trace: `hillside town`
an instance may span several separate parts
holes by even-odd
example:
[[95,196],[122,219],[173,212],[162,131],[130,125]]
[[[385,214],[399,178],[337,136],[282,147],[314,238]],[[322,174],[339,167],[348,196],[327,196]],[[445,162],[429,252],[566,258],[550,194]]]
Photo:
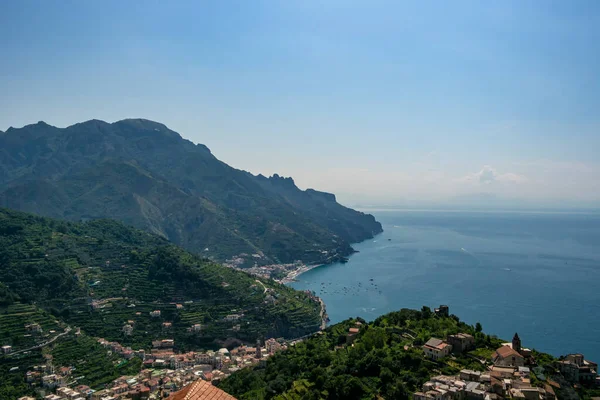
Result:
[[[97,342],[109,352],[117,354],[127,360],[137,356],[143,361],[143,368],[139,374],[132,376],[122,376],[114,380],[101,390],[93,390],[89,386],[72,384],[76,377],[76,371],[67,366],[54,367],[51,356],[47,356],[45,365],[36,366],[25,374],[25,381],[37,390],[44,400],[87,400],[154,399],[162,399],[199,380],[215,384],[239,369],[263,363],[273,354],[286,348],[295,342],[287,343],[280,339],[268,338],[263,344],[259,342],[253,347],[243,345],[229,350],[223,347],[217,351],[177,353],[174,350],[174,339],[154,340],[152,349],[148,352],[142,349],[136,350],[123,346],[117,342],[111,342],[101,338]],[[30,397],[23,397],[18,400],[35,400]]]
[[[183,393],[202,392],[233,399],[230,395],[212,388],[233,373],[243,368],[264,364],[270,356],[298,343],[303,338],[292,341],[270,338],[253,346],[242,345],[229,350],[223,347],[217,351],[194,352],[175,352],[175,341],[169,338],[153,341],[151,350],[133,349],[116,342],[98,338],[97,343],[102,346],[109,355],[117,355],[124,360],[130,360],[136,357],[142,361],[142,370],[136,375],[120,377],[107,384],[100,390],[95,390],[85,385],[77,385],[77,372],[71,366],[55,366],[51,355],[46,355],[45,364],[33,367],[25,373],[25,381],[45,400],[60,400],[187,399]],[[523,346],[518,333],[514,335],[511,342],[504,343],[487,357],[474,356],[472,351],[476,349],[476,338],[471,334],[460,332],[448,335],[443,339],[431,337],[420,347],[424,358],[434,363],[450,361],[459,357],[469,357],[482,365],[481,370],[463,369],[456,375],[441,374],[430,377],[413,396],[413,400],[496,400],[503,399],[534,400],[556,400],[558,391],[566,389],[576,389],[582,385],[589,387],[600,387],[600,378],[597,364],[588,360],[581,354],[570,354],[557,360],[554,365],[556,374],[546,377],[546,370],[538,364],[535,352]],[[336,346],[337,350],[354,345],[364,324],[357,320],[347,331],[344,344]],[[443,305],[435,309],[435,314],[448,318],[450,309]],[[18,400],[36,400],[31,397],[22,397]],[[201,399],[210,397],[193,397]]]
[[[564,386],[576,388],[580,385],[584,385],[600,387],[600,378],[597,364],[588,360],[581,354],[570,354],[558,361],[558,371],[562,377],[561,382],[546,377],[543,368],[539,367],[530,349],[523,347],[519,336],[516,332],[511,342],[505,343],[493,352],[489,360],[480,360],[486,367],[487,371],[477,371],[464,369],[457,375],[452,376],[440,375],[433,377],[423,385],[421,391],[414,393],[413,400],[460,400],[464,399],[481,400],[509,399],[540,400],[555,400],[557,390]],[[454,335],[450,335],[445,339],[431,338],[422,346],[424,357],[435,361],[463,354],[475,348],[475,340],[473,336],[465,333],[459,333]],[[439,314],[448,314],[447,305],[434,310]]]

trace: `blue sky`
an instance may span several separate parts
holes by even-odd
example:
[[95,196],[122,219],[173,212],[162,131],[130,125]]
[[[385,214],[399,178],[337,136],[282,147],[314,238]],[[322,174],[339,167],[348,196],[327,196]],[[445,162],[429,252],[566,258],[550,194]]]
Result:
[[486,194],[523,203],[590,206],[600,203],[600,4],[596,1],[416,1],[212,1],[0,1],[0,131],[43,120],[59,127],[94,118],[111,122],[132,116],[161,121],[190,140],[208,145],[216,156],[233,166],[257,173],[293,176],[299,186],[331,191],[347,204],[418,204],[450,202]]

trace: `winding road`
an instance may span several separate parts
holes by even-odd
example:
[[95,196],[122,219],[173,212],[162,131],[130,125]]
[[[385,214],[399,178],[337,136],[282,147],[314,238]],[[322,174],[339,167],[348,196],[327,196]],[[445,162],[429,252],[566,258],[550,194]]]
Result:
[[10,355],[14,355],[33,350],[46,346],[52,343],[62,336],[66,335],[67,334],[72,330],[71,327],[67,327],[63,333],[58,334],[51,339],[41,344],[36,345],[27,349],[25,349],[10,353]]

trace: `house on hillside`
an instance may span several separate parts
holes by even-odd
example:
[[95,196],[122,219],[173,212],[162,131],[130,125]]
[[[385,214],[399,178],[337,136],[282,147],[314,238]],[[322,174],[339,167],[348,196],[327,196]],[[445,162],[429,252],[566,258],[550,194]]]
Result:
[[133,331],[133,326],[129,324],[125,324],[122,329],[124,334],[127,336],[131,335]]
[[473,336],[465,333],[460,333],[448,336],[447,341],[452,347],[452,352],[455,354],[460,354],[469,351],[475,347],[475,340]]
[[509,346],[502,346],[495,351],[492,356],[492,361],[494,366],[507,367],[521,367],[525,365],[525,360],[523,356],[515,350]]
[[155,311],[151,311],[150,314],[151,317],[156,318],[161,316],[161,311],[159,310],[153,310]]
[[278,351],[282,349],[282,345],[273,338],[271,338],[266,341],[265,342],[265,346],[268,353],[268,354],[272,355]]
[[352,344],[356,338],[360,330],[358,327],[351,327],[353,328],[349,328],[349,330],[346,339],[347,344]]
[[449,307],[446,305],[440,305],[439,307],[434,309],[435,316],[436,315],[446,317],[450,316],[449,315]]
[[559,362],[559,370],[568,381],[574,383],[592,383],[597,382],[598,376],[598,366],[596,363],[586,360],[582,354],[570,354],[565,357],[565,359]]
[[29,332],[38,333],[42,333],[43,330],[42,329],[41,325],[38,323],[34,323],[26,325],[25,326],[26,330]]
[[432,338],[427,341],[423,347],[424,355],[428,358],[434,360],[438,360],[449,355],[453,347],[448,343],[440,339]]

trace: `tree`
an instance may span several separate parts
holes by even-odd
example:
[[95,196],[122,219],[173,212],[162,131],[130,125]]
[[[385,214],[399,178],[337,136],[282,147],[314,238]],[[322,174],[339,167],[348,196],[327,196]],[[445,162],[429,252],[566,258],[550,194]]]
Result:
[[421,310],[421,316],[423,319],[427,319],[431,317],[432,316],[432,312],[430,308],[427,306],[423,306]]
[[480,322],[477,322],[475,326],[475,330],[477,333],[482,332],[482,326]]

